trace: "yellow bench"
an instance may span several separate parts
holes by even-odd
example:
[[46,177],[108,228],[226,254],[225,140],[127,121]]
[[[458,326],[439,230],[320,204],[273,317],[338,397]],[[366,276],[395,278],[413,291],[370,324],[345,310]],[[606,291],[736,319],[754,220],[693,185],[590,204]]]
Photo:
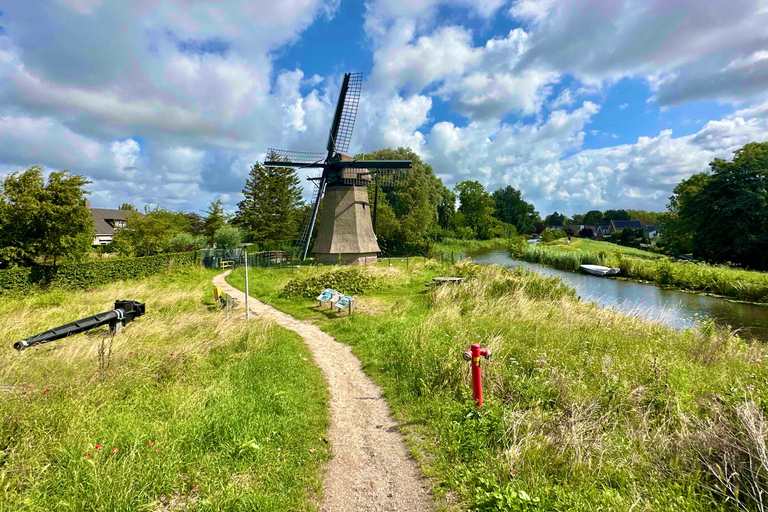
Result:
[[221,269],[233,267],[234,265],[234,261],[230,260],[222,260],[220,263],[220,267]]

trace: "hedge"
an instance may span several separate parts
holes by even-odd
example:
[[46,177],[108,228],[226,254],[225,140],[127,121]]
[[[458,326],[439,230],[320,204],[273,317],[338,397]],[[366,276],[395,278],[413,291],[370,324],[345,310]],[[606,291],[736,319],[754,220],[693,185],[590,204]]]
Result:
[[82,289],[121,280],[141,278],[156,274],[174,266],[195,264],[199,261],[197,251],[179,253],[165,254],[153,256],[99,261],[80,264],[64,264],[56,266],[40,265],[29,267],[4,269],[0,270],[0,291],[24,291],[36,287],[49,287],[53,288]]

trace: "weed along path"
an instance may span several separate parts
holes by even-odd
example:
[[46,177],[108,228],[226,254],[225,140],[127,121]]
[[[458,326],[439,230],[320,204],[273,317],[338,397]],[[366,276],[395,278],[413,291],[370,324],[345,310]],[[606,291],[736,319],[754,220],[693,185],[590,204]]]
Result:
[[[277,324],[295,332],[303,338],[328,383],[330,394],[330,425],[328,436],[333,456],[327,466],[323,484],[324,495],[321,510],[330,512],[355,511],[430,511],[435,509],[426,482],[409,453],[380,389],[363,371],[360,361],[352,354],[350,346],[341,343],[309,322],[301,321],[249,296],[249,309],[257,315],[274,319]],[[214,277],[214,283],[244,304],[244,294],[224,281],[229,271]]]

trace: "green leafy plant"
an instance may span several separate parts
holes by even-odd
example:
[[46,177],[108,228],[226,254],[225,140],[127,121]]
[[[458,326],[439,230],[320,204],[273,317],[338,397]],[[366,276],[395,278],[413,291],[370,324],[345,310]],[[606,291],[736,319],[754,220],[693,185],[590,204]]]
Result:
[[317,275],[297,278],[288,282],[280,293],[286,298],[297,297],[313,298],[326,288],[331,288],[347,295],[356,295],[377,287],[377,282],[374,277],[355,268],[344,268]]

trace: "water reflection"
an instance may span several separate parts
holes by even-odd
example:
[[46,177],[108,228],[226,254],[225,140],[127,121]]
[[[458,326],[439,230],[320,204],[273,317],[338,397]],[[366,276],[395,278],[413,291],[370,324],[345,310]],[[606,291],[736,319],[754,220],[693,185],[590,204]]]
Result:
[[579,273],[562,271],[541,265],[515,260],[505,251],[496,251],[471,257],[479,264],[495,264],[515,268],[520,265],[548,276],[558,276],[575,288],[582,300],[595,302],[601,307],[611,307],[624,312],[661,322],[676,328],[690,327],[701,321],[712,319],[719,325],[727,325],[739,330],[741,335],[768,341],[768,306],[737,303],[722,299],[674,290],[661,289],[653,285],[603,278]]

